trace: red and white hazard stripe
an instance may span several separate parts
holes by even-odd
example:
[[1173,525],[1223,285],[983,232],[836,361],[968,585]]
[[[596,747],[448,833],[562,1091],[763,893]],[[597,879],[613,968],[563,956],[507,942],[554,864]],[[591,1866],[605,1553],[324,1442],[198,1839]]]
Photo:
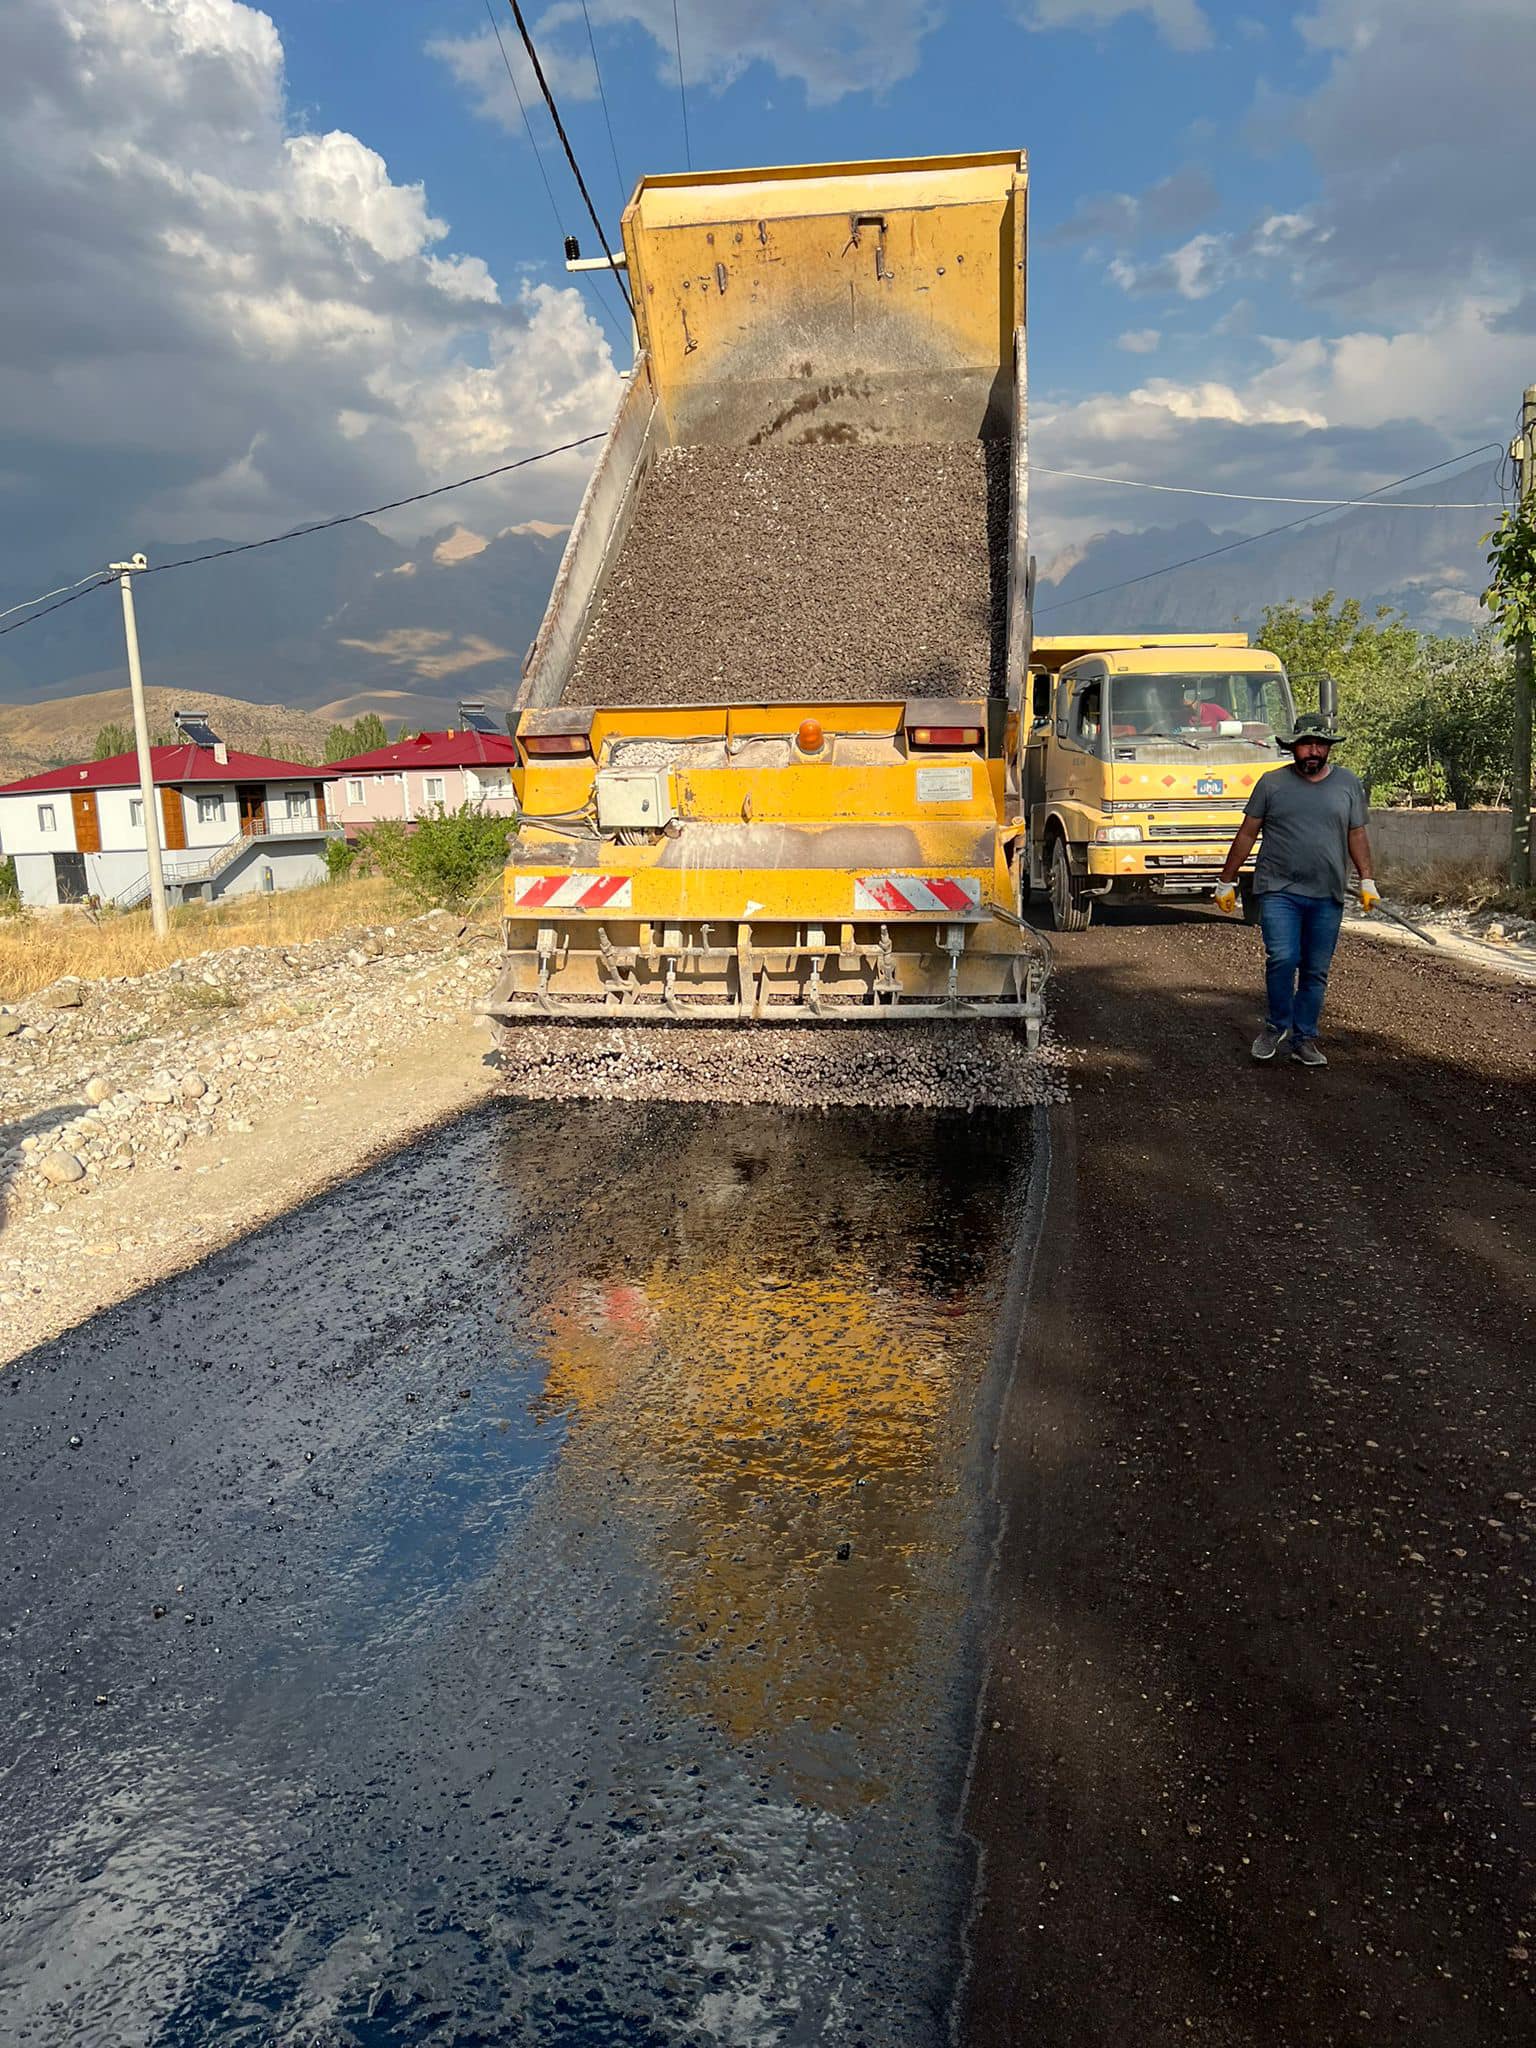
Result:
[[890,874],[856,877],[854,889],[854,911],[881,911],[893,914],[936,914],[952,916],[972,915],[980,909],[981,883],[973,878]]
[[632,907],[632,876],[611,874],[576,873],[543,875],[515,875],[513,883],[514,906],[529,909],[569,910],[626,909]]

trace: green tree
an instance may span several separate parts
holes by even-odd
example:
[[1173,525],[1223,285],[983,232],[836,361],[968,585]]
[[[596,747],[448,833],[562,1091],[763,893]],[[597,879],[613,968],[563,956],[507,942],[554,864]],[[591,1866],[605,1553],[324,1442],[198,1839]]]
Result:
[[132,732],[120,724],[112,722],[103,726],[96,735],[92,759],[101,760],[132,751],[136,745]]
[[20,908],[19,886],[13,857],[0,858],[0,916],[14,915]]
[[1298,711],[1317,708],[1320,678],[1330,674],[1338,684],[1341,727],[1347,734],[1366,707],[1400,694],[1418,664],[1418,635],[1387,607],[1380,607],[1369,620],[1357,598],[1338,600],[1332,590],[1314,596],[1305,606],[1295,602],[1266,606],[1256,644],[1279,655],[1287,667]]
[[387,732],[382,720],[376,713],[370,712],[360,716],[353,726],[354,752],[361,753],[373,751],[389,744]]
[[361,750],[355,742],[353,727],[339,722],[330,726],[326,734],[323,751],[323,761],[328,764],[346,759]]
[[1361,752],[1378,779],[1422,789],[1436,798],[1444,796],[1458,809],[1498,799],[1506,789],[1510,756],[1512,699],[1509,653],[1494,630],[1486,627],[1473,638],[1425,635],[1420,640],[1418,662],[1400,697],[1381,702],[1364,716],[1360,733]]

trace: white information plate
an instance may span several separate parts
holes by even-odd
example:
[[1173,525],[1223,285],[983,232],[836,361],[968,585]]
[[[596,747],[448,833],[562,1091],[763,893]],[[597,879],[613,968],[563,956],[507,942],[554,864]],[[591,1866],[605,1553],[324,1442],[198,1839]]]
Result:
[[916,772],[916,797],[919,802],[969,802],[973,793],[973,771],[969,766],[919,767]]

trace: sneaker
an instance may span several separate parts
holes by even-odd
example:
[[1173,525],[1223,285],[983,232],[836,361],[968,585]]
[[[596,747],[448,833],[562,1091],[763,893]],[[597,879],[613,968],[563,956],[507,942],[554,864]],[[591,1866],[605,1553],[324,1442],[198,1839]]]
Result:
[[1251,1047],[1251,1055],[1254,1060],[1265,1062],[1272,1060],[1289,1036],[1289,1031],[1277,1032],[1266,1026],[1254,1040]]
[[1329,1062],[1316,1040],[1297,1040],[1292,1049],[1291,1056],[1297,1063],[1309,1068],[1325,1068]]

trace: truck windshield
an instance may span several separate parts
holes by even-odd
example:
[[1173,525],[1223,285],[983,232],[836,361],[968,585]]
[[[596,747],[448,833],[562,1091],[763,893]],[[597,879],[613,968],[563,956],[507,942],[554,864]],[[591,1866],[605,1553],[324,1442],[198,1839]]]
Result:
[[1191,744],[1239,739],[1272,748],[1276,731],[1287,729],[1292,719],[1289,690],[1282,676],[1265,672],[1221,671],[1113,677],[1110,683],[1111,736],[1115,741],[1132,742],[1142,739],[1175,739]]

